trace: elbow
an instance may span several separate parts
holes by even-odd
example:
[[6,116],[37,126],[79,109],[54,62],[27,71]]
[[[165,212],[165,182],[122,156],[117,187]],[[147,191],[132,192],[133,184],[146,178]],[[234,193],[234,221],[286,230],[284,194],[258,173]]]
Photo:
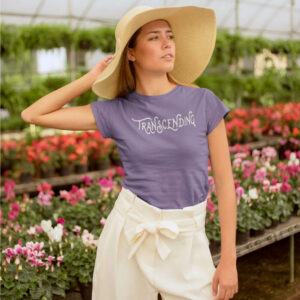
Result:
[[23,120],[27,123],[31,123],[30,124],[32,123],[31,119],[32,120],[31,118],[25,110],[24,109],[21,113],[21,116]]

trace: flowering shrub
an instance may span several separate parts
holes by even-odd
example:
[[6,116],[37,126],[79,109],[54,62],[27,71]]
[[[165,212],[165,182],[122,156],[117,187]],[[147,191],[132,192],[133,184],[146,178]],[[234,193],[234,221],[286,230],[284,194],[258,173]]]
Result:
[[83,164],[87,164],[91,160],[108,161],[110,152],[111,152],[112,139],[104,139],[98,130],[92,133],[86,132],[79,134],[75,133],[44,137],[37,140],[31,140],[29,145],[28,140],[16,141],[5,141],[0,143],[0,156],[2,164],[0,165],[4,167],[3,174],[5,178],[19,179],[21,173],[28,173],[35,176],[41,175],[37,172],[41,170],[45,171],[52,168],[56,170],[64,166]]
[[[91,282],[96,253],[98,238],[113,205],[114,200],[119,191],[119,187],[113,180],[111,171],[108,177],[92,181],[88,176],[83,176],[83,183],[80,188],[73,186],[70,191],[61,191],[61,196],[55,196],[51,186],[46,182],[38,186],[39,195],[31,199],[25,194],[21,197],[16,197],[14,190],[14,183],[11,179],[5,183],[6,197],[5,202],[0,214],[2,241],[1,296],[5,299],[51,299],[54,294],[65,297],[67,290],[76,286],[78,281],[84,283]],[[75,218],[84,212],[84,218]]]
[[[50,299],[54,294],[64,296],[67,290],[76,286],[78,281],[85,284],[92,281],[98,238],[120,190],[120,180],[124,178],[124,169],[116,166],[117,176],[113,178],[113,173],[108,171],[108,177],[92,180],[86,175],[82,177],[82,183],[78,186],[73,185],[70,190],[63,190],[56,196],[50,184],[46,182],[38,186],[39,195],[30,199],[27,194],[16,196],[14,190],[15,184],[14,180],[7,180],[4,185],[6,196],[2,201],[3,203],[0,215],[2,241],[1,246],[2,253],[1,282],[1,296],[5,299]],[[237,229],[242,232],[251,229],[261,229],[271,224],[275,220],[283,220],[292,213],[293,208],[297,208],[298,216],[300,216],[300,190],[299,167],[300,151],[285,151],[285,160],[279,160],[277,150],[272,147],[267,147],[259,151],[238,145],[230,147],[237,204]],[[220,222],[218,208],[218,199],[210,163],[208,167],[209,177],[209,192],[207,200],[206,230],[208,239],[220,241]]]
[[[260,151],[255,149],[251,152],[249,148],[238,145],[230,148],[232,159],[232,166],[236,192],[237,206],[237,230],[244,232],[249,229],[259,230],[269,226],[275,221],[285,221],[295,208],[297,209],[297,215],[300,216],[300,166],[299,162],[300,154],[299,150],[295,152],[285,151],[286,160],[282,161],[278,159],[276,150],[272,147],[265,147]],[[220,241],[220,224],[218,210],[218,202],[216,189],[214,180],[211,174],[211,167],[209,164],[209,180],[210,190],[208,198],[206,221],[207,225],[207,236],[213,240]]]

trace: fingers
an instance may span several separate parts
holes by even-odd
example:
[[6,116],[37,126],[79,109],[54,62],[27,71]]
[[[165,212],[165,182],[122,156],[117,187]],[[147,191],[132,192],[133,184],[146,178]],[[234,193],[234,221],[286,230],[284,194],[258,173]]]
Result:
[[[221,286],[219,289],[218,293],[217,298],[213,298],[216,300],[228,300],[233,298],[235,293],[236,293],[234,287],[233,289],[227,288]],[[216,296],[215,293],[214,296]]]
[[111,55],[110,55],[105,58],[104,61],[106,64],[109,64],[115,56],[115,54]]
[[212,285],[213,291],[213,296],[216,296],[218,292],[218,277],[216,276],[214,276]]

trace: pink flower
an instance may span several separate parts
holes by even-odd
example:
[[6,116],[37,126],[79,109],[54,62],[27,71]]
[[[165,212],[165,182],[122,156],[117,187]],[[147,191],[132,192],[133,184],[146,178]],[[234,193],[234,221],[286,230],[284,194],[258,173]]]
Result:
[[63,218],[59,218],[56,222],[58,224],[60,224],[64,225],[65,224],[65,220]]
[[18,212],[19,212],[19,203],[17,202],[12,202],[11,204],[10,202],[10,207],[13,211]]
[[15,181],[11,179],[9,179],[5,182],[4,187],[6,195],[6,201],[7,203],[10,199],[15,200],[15,192],[14,194]]
[[106,192],[110,192],[112,189],[116,184],[116,182],[111,181],[105,178],[103,178],[98,180],[98,183],[101,189],[101,191]]
[[281,191],[285,193],[291,192],[292,190],[292,188],[290,184],[286,182],[283,182],[281,187]]
[[88,175],[84,175],[81,179],[84,181],[85,185],[90,186],[91,184],[91,180],[89,176]]
[[38,197],[38,201],[36,202],[42,206],[50,206],[52,205],[50,201],[52,199],[52,195],[50,194],[46,194],[43,192],[39,192]]
[[52,196],[54,195],[54,190],[53,192],[52,187],[49,183],[45,182],[41,185],[38,185],[37,190],[46,194],[48,194]]
[[80,226],[76,225],[75,225],[73,229],[73,232],[77,232],[76,233],[80,232],[81,228]]
[[60,191],[60,195],[63,199],[64,197],[70,205],[75,206],[78,202],[83,201],[84,201],[86,195],[86,191],[84,188],[80,188],[80,190],[76,185],[72,185],[70,192],[63,190],[64,191]]
[[8,214],[8,219],[13,220],[14,220],[18,217],[19,213],[20,212],[13,211],[9,211]]
[[104,226],[106,221],[106,220],[103,216],[100,221],[100,225]]
[[16,231],[20,231],[21,230],[21,226],[18,224],[17,223],[14,227],[15,232]]
[[36,225],[35,227],[36,231],[40,233],[44,231],[43,230],[41,226]]

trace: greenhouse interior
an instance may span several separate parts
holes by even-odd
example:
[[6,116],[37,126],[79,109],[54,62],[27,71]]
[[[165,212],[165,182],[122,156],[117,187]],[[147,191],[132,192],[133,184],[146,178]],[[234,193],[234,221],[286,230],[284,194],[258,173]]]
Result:
[[201,300],[300,300],[300,0],[172,0],[79,1],[75,0],[1,0],[1,105],[0,109],[1,135],[1,206],[0,213],[1,235],[0,299],[83,300]]

